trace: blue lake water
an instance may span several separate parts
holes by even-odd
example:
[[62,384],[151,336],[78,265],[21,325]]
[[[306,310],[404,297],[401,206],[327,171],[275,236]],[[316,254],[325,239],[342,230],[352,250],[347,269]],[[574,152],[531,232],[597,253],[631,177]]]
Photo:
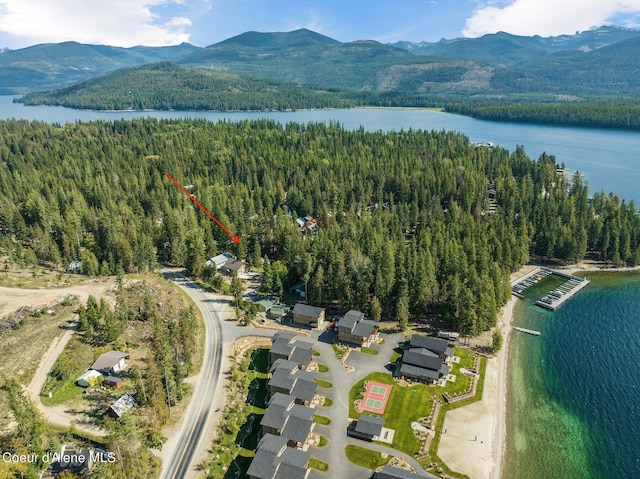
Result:
[[532,300],[520,301],[516,308],[516,324],[542,332],[540,338],[514,332],[510,348],[509,396],[510,414],[507,430],[506,478],[608,479],[640,477],[640,279],[640,273],[587,273],[592,283],[553,313],[534,306]]
[[[505,478],[640,478],[640,316],[640,275],[605,275],[589,275],[593,283],[553,314],[524,301],[516,309],[519,325],[542,331],[540,338],[515,333],[512,343],[509,395],[508,445]],[[371,109],[220,113],[206,112],[102,112],[76,110],[57,107],[27,107],[12,102],[12,97],[0,96],[0,119],[16,118],[63,124],[67,122],[143,118],[204,118],[214,121],[270,118],[282,123],[338,122],[348,129],[363,128],[370,131],[411,129],[459,131],[473,141],[491,141],[511,150],[522,144],[530,157],[536,158],[543,152],[555,155],[558,162],[565,164],[569,172],[580,171],[585,175],[592,192],[603,189],[627,200],[640,201],[640,132],[560,127],[481,121],[462,116],[419,109]]]
[[213,121],[269,118],[282,123],[338,122],[348,129],[364,128],[370,131],[385,131],[406,129],[439,130],[451,130],[463,133],[472,141],[489,141],[507,148],[511,151],[522,144],[530,157],[536,159],[544,152],[555,155],[558,162],[565,164],[569,172],[580,171],[588,181],[591,192],[603,190],[614,193],[626,200],[640,201],[640,132],[535,125],[482,121],[459,115],[419,109],[382,109],[304,110],[292,112],[236,112],[232,113],[161,111],[137,112],[102,112],[70,109],[59,107],[26,106],[12,102],[12,96],[0,96],[0,119],[16,118],[64,124],[68,122],[101,120],[130,119],[142,117],[171,118],[205,118]]

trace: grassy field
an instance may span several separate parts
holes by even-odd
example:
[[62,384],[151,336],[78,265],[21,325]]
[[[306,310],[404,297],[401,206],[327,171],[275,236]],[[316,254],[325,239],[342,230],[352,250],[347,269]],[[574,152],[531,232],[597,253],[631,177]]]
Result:
[[329,467],[330,466],[326,463],[318,459],[311,457],[309,463],[309,467],[320,471],[324,472],[328,471]]
[[[2,335],[0,343],[0,353],[4,359],[0,362],[0,377],[16,377],[19,383],[27,386],[32,379],[40,361],[53,341],[64,333],[64,328],[72,326],[74,317],[73,306],[56,306],[53,315],[44,315],[38,318],[30,317],[25,318],[18,329],[11,330]],[[9,409],[5,392],[0,390],[0,426],[5,426],[9,419],[6,413]]]
[[383,417],[385,421],[384,426],[396,430],[392,447],[411,455],[415,454],[420,448],[420,440],[414,436],[411,426],[412,422],[416,421],[420,418],[429,416],[433,406],[433,396],[436,392],[435,388],[421,384],[415,384],[410,387],[404,387],[397,385],[390,374],[382,373],[372,373],[361,380],[350,390],[349,399],[349,414],[351,418],[358,418],[360,414],[355,411],[354,400],[362,398],[365,381],[375,381],[393,386]]
[[14,265],[0,271],[0,286],[4,286],[14,288],[37,289],[42,288],[59,288],[79,284],[87,279],[87,276],[74,275],[53,270],[37,266],[30,266],[23,268]]
[[384,458],[382,457],[381,453],[362,447],[354,445],[348,445],[345,449],[346,457],[353,463],[362,467],[373,470],[385,465],[391,460],[391,456]]

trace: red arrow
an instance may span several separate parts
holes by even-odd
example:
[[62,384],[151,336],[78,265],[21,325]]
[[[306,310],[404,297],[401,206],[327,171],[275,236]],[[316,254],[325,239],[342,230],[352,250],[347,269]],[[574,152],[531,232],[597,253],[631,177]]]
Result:
[[239,244],[240,240],[238,236],[234,234],[227,228],[214,216],[191,194],[170,175],[165,172],[165,176],[181,190],[190,200],[212,219],[225,233],[229,235],[234,243]]

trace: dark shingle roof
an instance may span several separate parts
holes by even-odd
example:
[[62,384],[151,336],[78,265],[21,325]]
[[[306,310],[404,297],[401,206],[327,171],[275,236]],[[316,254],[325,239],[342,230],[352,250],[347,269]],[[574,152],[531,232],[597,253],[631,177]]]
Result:
[[375,321],[369,320],[363,320],[358,322],[352,330],[353,335],[355,336],[368,338],[372,334],[374,330],[378,325]]
[[360,321],[364,320],[364,313],[354,310],[350,310],[340,319],[338,323],[338,327],[344,327],[350,329],[348,330],[353,330],[354,326]]
[[311,349],[302,349],[296,346],[290,356],[289,355],[290,360],[300,365],[304,365],[306,368],[310,364],[312,359],[313,353]]
[[307,304],[297,303],[294,307],[293,314],[297,314],[318,319],[324,310],[323,308],[315,307]]
[[436,370],[429,369],[411,365],[403,363],[400,369],[400,374],[403,376],[408,376],[421,378],[436,379],[440,378],[440,372]]
[[356,432],[372,436],[378,436],[381,434],[384,421],[383,417],[372,415],[366,414],[362,414],[356,423],[355,430]]
[[412,348],[404,352],[402,359],[402,364],[408,364],[428,369],[439,370],[443,364],[443,360],[439,356],[424,348]]
[[306,401],[312,401],[315,395],[317,388],[317,383],[312,380],[310,381],[306,378],[297,378],[294,386],[291,391],[291,395],[301,400]]
[[114,350],[101,354],[97,359],[90,368],[99,371],[108,371],[112,369],[121,359],[129,359],[129,354]]
[[272,344],[270,351],[271,354],[275,354],[284,356],[288,358],[294,348],[294,346],[290,344],[290,340],[286,338],[277,338]]
[[295,334],[287,332],[281,331],[277,331],[272,337],[272,343],[279,339],[283,338],[287,340],[287,342],[291,341],[294,337],[295,339]]
[[373,475],[373,479],[415,479],[422,478],[433,479],[437,479],[436,476],[430,474],[423,471],[422,470],[420,474],[412,472],[386,465],[381,471],[377,472]]
[[413,348],[415,347],[428,349],[438,354],[445,354],[448,350],[452,352],[447,341],[440,339],[424,336],[415,334],[411,336],[410,343],[410,347]]

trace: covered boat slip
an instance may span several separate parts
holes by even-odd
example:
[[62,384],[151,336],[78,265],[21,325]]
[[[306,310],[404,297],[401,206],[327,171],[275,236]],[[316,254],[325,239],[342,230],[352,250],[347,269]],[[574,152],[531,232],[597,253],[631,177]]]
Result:
[[535,284],[542,279],[552,274],[566,279],[566,281],[534,303],[538,306],[553,311],[558,308],[579,291],[588,285],[589,281],[585,278],[578,277],[547,268],[539,267],[522,278],[512,282],[512,293],[520,299],[524,299],[523,292],[529,287]]

